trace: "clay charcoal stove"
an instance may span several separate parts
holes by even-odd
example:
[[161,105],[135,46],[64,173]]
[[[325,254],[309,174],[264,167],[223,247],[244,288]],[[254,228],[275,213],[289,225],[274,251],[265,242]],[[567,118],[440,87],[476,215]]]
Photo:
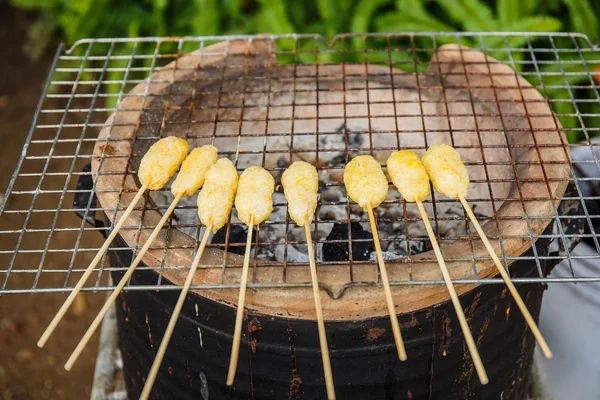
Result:
[[[119,220],[141,186],[136,176],[142,156],[160,137],[183,137],[191,148],[212,144],[240,170],[261,164],[280,185],[281,174],[294,161],[304,160],[318,168],[319,200],[312,232],[337,398],[487,398],[522,399],[528,396],[535,341],[459,201],[432,192],[425,205],[490,380],[485,386],[479,382],[417,207],[404,201],[392,185],[386,201],[376,208],[377,225],[409,360],[398,361],[376,261],[373,237],[367,214],[347,197],[342,176],[345,164],[356,155],[372,155],[381,165],[399,147],[422,154],[431,144],[446,143],[457,149],[468,169],[472,183],[468,201],[534,317],[539,315],[545,282],[600,280],[596,277],[553,278],[552,266],[570,257],[569,252],[581,236],[599,244],[577,181],[565,132],[540,86],[530,83],[511,57],[507,63],[495,60],[499,50],[472,49],[456,44],[415,46],[428,38],[411,35],[338,36],[331,44],[316,35],[151,39],[139,43],[154,44],[152,67],[138,67],[142,54],[120,59],[123,84],[117,107],[107,121],[94,112],[100,87],[89,97],[74,87],[70,95],[49,91],[44,96],[62,102],[67,111],[73,98],[85,98],[90,115],[83,123],[53,120],[52,108],[40,106],[50,120],[36,123],[6,197],[31,196],[31,206],[6,200],[1,209],[3,235],[14,241],[2,249],[4,282],[0,294],[71,290],[71,275],[79,277],[87,256],[99,249],[85,246],[81,236],[105,233]],[[229,223],[210,237],[152,391],[152,398],[213,399],[326,398],[304,231],[289,219],[282,188],[276,188],[273,214],[252,236],[251,265],[238,370],[233,387],[225,385],[247,229],[233,212]],[[115,303],[120,348],[128,397],[138,398],[203,233],[194,196],[183,198]],[[99,284],[107,273],[117,282],[173,200],[168,184],[161,190],[147,193],[125,222],[109,252],[83,290],[113,290],[114,284]],[[96,84],[106,78],[103,71],[112,66],[110,55],[94,57],[60,49],[53,69],[72,71],[66,63],[81,62],[81,69],[99,74]],[[38,145],[64,145],[70,148],[69,163],[51,167],[52,149],[40,174],[27,164]],[[36,196],[58,195],[58,206],[51,226],[30,226]],[[66,274],[63,287],[37,287],[38,279],[48,273]],[[21,236],[36,233],[46,238],[39,249],[20,249]],[[11,287],[10,275],[31,273],[35,283],[28,287]],[[54,254],[63,251],[73,255],[69,266],[47,265]],[[44,186],[45,178],[56,175],[68,177],[62,190]],[[73,247],[60,250],[52,246],[56,234],[73,239]],[[62,221],[72,198],[82,221]],[[76,46],[104,46],[110,52],[112,41],[84,40]],[[9,214],[24,215],[23,230],[15,229]],[[349,41],[364,40],[365,51],[350,50]],[[35,265],[28,265],[23,254],[39,256]],[[182,51],[188,43],[196,43],[197,51]],[[166,43],[175,43],[176,52],[166,52]],[[413,60],[404,64],[402,54]]]

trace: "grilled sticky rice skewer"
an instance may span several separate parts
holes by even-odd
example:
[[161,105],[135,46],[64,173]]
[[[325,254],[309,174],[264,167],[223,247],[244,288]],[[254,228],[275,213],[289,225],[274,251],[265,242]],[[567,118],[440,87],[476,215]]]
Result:
[[275,181],[272,175],[262,167],[258,166],[254,166],[246,169],[239,178],[238,189],[235,200],[235,205],[238,217],[242,222],[248,226],[248,230],[246,244],[237,309],[232,348],[227,379],[227,385],[232,385],[234,380],[238,362],[246,289],[247,284],[253,227],[267,220],[273,210],[273,202],[272,197],[275,187]]
[[438,144],[430,147],[422,158],[423,163],[430,177],[435,189],[442,194],[450,198],[458,198],[463,206],[470,220],[474,226],[499,272],[506,284],[534,335],[542,351],[547,358],[552,358],[552,353],[529,311],[498,257],[494,249],[466,200],[470,184],[469,174],[458,152],[451,146],[444,144]]
[[392,295],[386,268],[383,258],[373,211],[373,207],[376,207],[384,201],[387,196],[388,190],[388,182],[379,164],[373,157],[365,155],[354,157],[346,166],[344,172],[344,181],[348,195],[353,200],[368,212],[372,232],[377,256],[378,264],[382,281],[393,332],[398,354],[400,360],[406,360],[406,353]]
[[296,161],[283,174],[281,180],[288,206],[288,212],[290,216],[298,226],[304,226],[307,243],[313,291],[318,327],[325,379],[328,399],[335,399],[335,389],[332,374],[328,347],[319,289],[317,273],[310,228],[310,224],[314,218],[318,200],[318,174],[315,166],[303,161]]
[[444,279],[449,292],[471,355],[481,383],[486,384],[488,380],[483,364],[462,308],[440,248],[422,203],[429,196],[430,186],[429,176],[425,167],[416,153],[404,149],[393,153],[387,160],[387,169],[389,177],[397,188],[405,201],[416,203],[430,239]]
[[[196,192],[204,182],[206,172],[210,166],[216,162],[217,156],[217,149],[210,145],[205,145],[192,151],[184,160],[180,171],[171,188],[175,198],[154,229],[130,266],[121,279],[75,349],[65,365],[65,370],[70,370],[113,303],[129,280],[138,265],[183,196],[188,196]],[[168,182],[168,174],[176,171],[173,165],[177,157],[173,155],[187,147],[179,142],[179,146],[168,146],[164,145],[158,146],[158,150],[152,152],[151,157],[145,158],[147,162],[142,161],[140,168],[140,180],[151,187],[157,187]],[[161,165],[162,161],[168,161],[169,164]]]
[[199,219],[206,229],[175,307],[145,383],[140,399],[146,400],[149,396],[177,321],[209,237],[211,232],[215,233],[225,225],[229,219],[238,185],[238,177],[237,170],[229,159],[221,158],[208,169],[203,186],[198,197],[198,211]]
[[158,141],[152,145],[142,159],[138,173],[138,177],[142,185],[132,201],[122,215],[85,271],[38,341],[37,346],[43,347],[61,320],[91,274],[106,252],[123,225],[147,189],[152,190],[158,190],[162,188],[179,168],[188,153],[188,143],[179,137],[169,136]]

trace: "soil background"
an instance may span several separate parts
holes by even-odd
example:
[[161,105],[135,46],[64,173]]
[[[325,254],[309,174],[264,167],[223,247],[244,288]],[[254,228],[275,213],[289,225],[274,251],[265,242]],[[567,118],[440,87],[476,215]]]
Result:
[[[36,345],[37,340],[55,313],[66,298],[66,294],[0,295],[0,400],[67,399],[85,399],[90,397],[96,356],[98,352],[98,333],[92,340],[71,372],[67,372],[62,368],[64,363],[102,305],[105,294],[83,293],[58,327],[45,348],[39,349]],[[39,60],[33,62],[23,53],[22,49],[27,37],[27,28],[35,19],[35,15],[12,9],[6,2],[0,2],[0,166],[0,197],[4,194],[20,156],[54,53],[55,45],[50,45],[50,51]],[[42,274],[43,287],[62,286],[64,277],[59,274]],[[26,283],[18,280],[31,280],[30,274],[11,274],[10,285],[23,287]],[[103,239],[99,236],[86,238],[87,244],[98,247]],[[70,255],[65,253],[64,261],[68,266]],[[46,214],[40,214],[35,218],[52,218]],[[12,216],[2,215],[3,223]],[[45,207],[41,200],[35,206]],[[0,272],[0,282],[5,277]],[[7,268],[3,264],[0,269]]]

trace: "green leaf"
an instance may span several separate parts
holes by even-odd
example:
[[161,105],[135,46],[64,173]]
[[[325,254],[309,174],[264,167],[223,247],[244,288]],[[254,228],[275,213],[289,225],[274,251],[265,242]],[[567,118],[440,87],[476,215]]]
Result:
[[[345,22],[351,20],[351,13],[353,9],[355,1],[353,0],[337,0],[336,4],[338,11],[340,20]],[[337,26],[344,26],[347,24],[340,24]],[[343,32],[347,32],[347,29],[343,29]]]
[[225,12],[226,18],[232,20],[238,20],[239,16],[242,14],[243,10],[242,4],[242,0],[223,0],[223,9]]
[[[562,90],[559,88],[555,88],[555,86],[574,86],[587,81],[589,85],[589,78],[584,66],[581,64],[567,64],[563,63],[562,66],[557,63],[556,64],[548,65],[541,70],[543,74],[543,82],[548,91]],[[563,69],[566,74],[563,75]]]
[[498,0],[497,7],[497,12],[498,18],[502,28],[505,26],[510,24],[519,18],[521,15],[519,8],[521,3],[524,0]]
[[380,32],[449,32],[454,31],[454,28],[427,15],[411,15],[407,13],[395,13],[380,17],[376,22],[376,29]]
[[[568,129],[578,128],[579,125],[577,117],[565,114],[574,114],[575,110],[571,102],[552,102],[552,108],[554,112],[558,117],[559,121],[563,128]],[[569,143],[577,143],[579,140],[579,131],[573,130],[566,130],[565,134]],[[562,95],[568,95],[564,89]],[[566,98],[564,97],[558,97],[561,98]],[[559,114],[563,114],[564,115],[558,115]]]
[[191,16],[192,32],[193,35],[215,35],[220,33],[220,19],[219,4],[218,0],[195,0],[196,8],[195,14]]
[[[454,32],[455,28],[431,14],[426,9],[426,4],[429,0],[397,0],[396,4],[398,11],[397,13],[384,15],[377,22],[377,29],[381,32]],[[435,40],[439,43],[457,43],[456,37],[450,36],[437,36]],[[461,41],[463,45],[471,46],[473,42],[470,38],[465,37]],[[431,47],[431,40],[423,41],[423,47]],[[421,38],[415,38],[419,42]]]
[[[386,3],[387,0],[361,0],[354,12],[354,16],[350,24],[350,32],[357,33],[368,32],[372,17],[377,8]],[[355,49],[361,48],[363,41],[359,38],[353,38],[353,45]]]
[[547,0],[541,4],[542,9],[545,11],[555,12],[559,10],[560,6],[561,0]]
[[[306,4],[302,2],[297,1],[293,1],[287,4],[287,10],[289,13],[290,18],[290,22],[295,26],[302,26],[306,24],[305,20],[307,15],[311,15],[311,11],[307,9]],[[312,31],[315,32],[321,32],[319,31]],[[310,19],[316,19],[315,17]]]
[[586,34],[591,41],[595,42],[598,36],[598,17],[594,12],[587,0],[563,0],[563,3],[568,7],[571,24],[571,29],[578,32]]
[[[554,18],[550,17],[536,16],[522,18],[518,19],[507,25],[506,24],[505,31],[510,32],[558,32],[561,28],[561,22]],[[500,35],[499,36],[487,37],[484,38],[484,43],[487,48],[505,48],[506,44],[504,40],[504,36]],[[527,42],[527,37],[523,35],[517,36],[506,36],[506,40],[509,48],[522,48]]]
[[494,17],[491,9],[486,4],[479,0],[437,0],[437,3],[444,9],[451,19],[461,24],[464,29],[468,31],[490,31],[499,30],[497,22]]
[[318,10],[320,15],[325,22],[325,33],[330,40],[337,32],[337,23],[338,19],[336,3],[332,0],[316,0]]
[[412,12],[413,14],[420,13],[426,13],[425,8],[425,2],[428,0],[396,0],[396,7],[399,11],[403,11]]
[[284,0],[260,0],[260,9],[257,15],[257,23],[259,24],[258,29],[263,32],[276,34],[291,33],[295,32],[294,26],[292,25],[287,16]]
[[520,4],[523,11],[522,15],[529,15],[537,11],[537,14],[540,14],[539,6],[540,4],[540,0],[521,0]]

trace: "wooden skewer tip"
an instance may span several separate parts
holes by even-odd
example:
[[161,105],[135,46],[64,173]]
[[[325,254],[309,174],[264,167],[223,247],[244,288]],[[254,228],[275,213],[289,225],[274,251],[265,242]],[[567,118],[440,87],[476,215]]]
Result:
[[482,385],[486,385],[489,381],[479,353],[465,317],[464,313],[450,276],[449,272],[438,243],[424,208],[421,201],[417,201],[416,203],[422,218],[433,248],[450,296],[468,347],[478,376]]
[[101,323],[104,317],[135,270],[137,266],[141,261],[147,251],[158,235],[184,194],[178,194],[162,217],[159,222],[150,235],[132,263],[101,309],[69,358],[64,366],[65,370],[69,371],[77,360],[87,344]]
[[240,288],[233,339],[232,348],[226,385],[230,386],[233,384],[235,377],[239,355],[239,351],[241,339],[241,334],[243,319],[245,298],[248,275],[253,230],[254,222],[251,217],[248,229],[242,273],[240,284]]
[[551,359],[553,356],[551,351],[547,343],[533,318],[511,279],[509,274],[503,266],[494,249],[474,214],[466,199],[461,195],[459,199],[463,206],[480,237],[489,254],[493,260],[496,267],[503,279],[528,325],[537,341],[546,358]]
[[305,234],[306,236],[313,292],[318,328],[322,358],[327,394],[329,400],[334,400],[336,399],[334,382],[333,379],[329,351],[327,341],[324,319],[320,297],[320,292],[318,284],[318,277],[316,267],[316,263],[314,255],[311,231],[307,216],[305,216],[304,221]]
[[121,217],[108,236],[105,240],[102,246],[98,251],[86,270],[77,283],[42,335],[38,341],[37,346],[42,349],[62,319],[89,277],[108,249],[110,245],[133,210],[148,187],[144,184],[138,191],[134,198],[126,209]]
[[158,350],[148,375],[142,392],[140,396],[140,400],[146,400],[148,399],[155,381],[165,354],[171,337],[174,331],[176,324],[194,277],[196,271],[209,238],[212,227],[208,226],[206,229],[198,249],[191,266],[185,282],[177,302]]
[[372,232],[380,273],[389,314],[393,333],[398,353],[399,359],[404,362],[407,358],[407,355],[401,333],[401,331],[397,317],[395,306],[383,257],[374,216],[373,210],[369,202],[366,207],[369,216],[369,220]]

